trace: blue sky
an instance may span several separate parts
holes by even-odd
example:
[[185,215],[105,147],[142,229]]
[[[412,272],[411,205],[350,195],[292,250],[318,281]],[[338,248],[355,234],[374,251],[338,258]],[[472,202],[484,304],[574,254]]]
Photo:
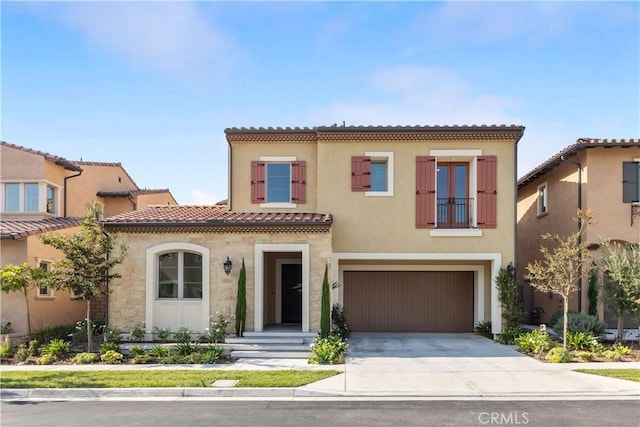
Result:
[[634,2],[209,2],[1,2],[1,138],[5,141],[54,154],[73,160],[121,162],[141,188],[170,188],[180,204],[210,204],[227,197],[227,147],[223,129],[238,126],[318,126],[344,122],[348,125],[518,124],[527,128],[519,146],[519,177],[580,137],[610,138],[638,138],[640,134],[640,5]]

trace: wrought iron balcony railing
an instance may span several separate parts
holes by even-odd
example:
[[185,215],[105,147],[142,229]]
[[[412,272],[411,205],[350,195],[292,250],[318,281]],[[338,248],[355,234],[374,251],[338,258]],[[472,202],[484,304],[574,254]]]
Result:
[[454,228],[458,229],[463,228],[472,228],[473,223],[472,219],[473,203],[474,199],[470,198],[458,198],[450,197],[448,198],[437,198],[437,228]]

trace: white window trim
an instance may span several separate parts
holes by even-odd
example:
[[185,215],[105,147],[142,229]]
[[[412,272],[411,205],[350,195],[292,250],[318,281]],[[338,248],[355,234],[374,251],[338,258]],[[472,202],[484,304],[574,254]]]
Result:
[[[434,149],[429,151],[429,155],[436,158],[436,169],[439,162],[469,162],[469,178],[468,187],[470,198],[473,194],[474,203],[470,213],[472,217],[471,229],[437,229],[437,202],[435,207],[434,217],[436,220],[435,228],[430,230],[430,235],[434,237],[477,237],[482,236],[482,231],[477,228],[477,158],[483,155],[482,149],[462,149],[458,150],[444,149]],[[437,173],[436,175],[436,190],[437,188]]]
[[[260,156],[259,160],[268,163],[291,163],[297,161],[297,156]],[[262,203],[260,205],[261,208],[297,208],[297,204],[293,203],[281,202],[268,202]],[[266,187],[267,183],[265,181],[265,195],[266,193]]]
[[[9,214],[16,214],[20,213],[29,215],[36,214],[44,214],[56,216],[60,213],[60,201],[61,187],[52,182],[45,180],[43,181],[31,179],[21,180],[22,181],[10,180],[4,180],[0,181],[0,211]],[[17,184],[19,189],[19,210],[7,212],[6,199],[6,184]],[[38,184],[38,211],[26,211],[26,184]],[[47,196],[47,187],[53,187],[54,193],[54,212],[50,213],[46,210]]]
[[[46,300],[55,299],[54,289],[50,287],[46,286],[47,290],[48,290],[47,294],[40,294],[40,288],[36,286],[36,299],[44,299]],[[50,269],[53,263],[51,260],[46,259],[36,258],[36,266],[39,268],[42,263],[47,263]]]
[[385,161],[387,165],[387,191],[369,191],[365,192],[365,196],[376,197],[389,197],[394,195],[394,152],[365,152],[365,156],[370,157],[372,162],[379,161]]
[[[536,207],[537,217],[541,217],[546,215],[550,212],[549,205],[549,189],[548,182],[546,181],[537,186],[536,193]],[[541,208],[539,196],[540,191],[541,187],[545,189],[544,197],[544,201],[546,206],[546,211],[541,213]]]

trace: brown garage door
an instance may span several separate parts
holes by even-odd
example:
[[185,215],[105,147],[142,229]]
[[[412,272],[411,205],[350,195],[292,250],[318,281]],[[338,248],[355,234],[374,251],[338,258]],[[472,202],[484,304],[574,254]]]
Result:
[[436,272],[346,271],[344,275],[344,287],[343,292],[347,321],[353,331],[410,332],[473,332],[473,299],[473,272]]

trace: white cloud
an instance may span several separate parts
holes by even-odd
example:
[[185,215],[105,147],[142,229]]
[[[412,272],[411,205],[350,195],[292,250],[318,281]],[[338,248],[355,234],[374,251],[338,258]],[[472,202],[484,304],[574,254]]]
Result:
[[198,82],[208,81],[223,73],[231,60],[231,44],[226,35],[212,27],[210,23],[199,11],[196,3],[189,2],[71,2],[59,5],[58,11],[62,20],[69,25],[82,31],[90,42],[114,52],[136,66],[147,67],[186,78]]
[[371,89],[370,96],[376,99],[385,98],[385,101],[374,102],[340,101],[318,109],[312,113],[312,122],[329,124],[346,122],[355,125],[429,125],[476,124],[510,124],[519,122],[510,111],[517,103],[517,99],[488,94],[476,94],[472,92],[472,87],[453,70],[438,68],[411,66],[402,66],[378,70],[370,78]]

